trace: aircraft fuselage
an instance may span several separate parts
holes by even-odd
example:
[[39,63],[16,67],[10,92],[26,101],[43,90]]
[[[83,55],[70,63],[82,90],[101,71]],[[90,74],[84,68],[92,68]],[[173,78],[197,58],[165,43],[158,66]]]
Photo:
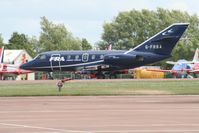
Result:
[[22,65],[25,70],[27,66],[29,70],[42,71],[71,71],[75,71],[85,69],[89,66],[89,67],[96,66],[107,66],[103,69],[109,71],[113,70],[117,70],[133,68],[152,63],[170,57],[166,55],[161,55],[148,52],[134,52],[130,54],[123,54],[127,51],[123,51],[119,50],[118,51],[114,50],[115,51],[57,51],[47,52],[39,54],[36,58],[28,63],[28,67],[27,65]]

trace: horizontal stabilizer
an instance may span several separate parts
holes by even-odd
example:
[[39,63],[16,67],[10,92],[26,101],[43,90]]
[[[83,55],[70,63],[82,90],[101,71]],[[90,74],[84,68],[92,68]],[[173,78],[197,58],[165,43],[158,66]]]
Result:
[[177,62],[171,61],[166,61],[167,64],[175,65]]

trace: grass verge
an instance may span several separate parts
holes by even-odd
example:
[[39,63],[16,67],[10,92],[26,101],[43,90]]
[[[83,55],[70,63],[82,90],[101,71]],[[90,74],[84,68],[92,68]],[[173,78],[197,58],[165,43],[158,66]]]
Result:
[[64,86],[61,92],[58,92],[57,88],[56,87],[56,82],[58,81],[30,81],[24,82],[16,81],[4,82],[0,83],[0,95],[1,97],[6,96],[68,96],[66,95],[73,96],[88,96],[92,95],[96,96],[101,95],[101,96],[110,95],[165,95],[169,94],[178,95],[198,95],[199,93],[199,80],[94,80],[74,81],[76,80],[65,83]]

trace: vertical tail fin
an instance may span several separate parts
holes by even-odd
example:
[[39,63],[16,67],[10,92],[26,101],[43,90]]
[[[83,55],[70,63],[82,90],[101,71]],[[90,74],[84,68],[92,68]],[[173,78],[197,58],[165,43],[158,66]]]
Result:
[[150,52],[158,54],[169,55],[171,54],[172,50],[187,28],[189,24],[187,23],[176,23],[166,28],[160,32],[153,36],[136,47],[135,48],[128,51],[124,54],[131,53],[129,52],[133,51]]
[[109,44],[108,49],[106,50],[111,51],[112,49],[112,44]]
[[0,50],[0,64],[3,63],[3,59],[4,51],[4,45]]
[[105,50],[111,51],[112,49],[112,44],[109,44]]
[[194,62],[199,62],[199,48],[197,48],[194,55],[193,62],[196,63]]
[[26,63],[26,54],[25,53],[23,54],[22,55],[21,61],[23,65],[24,64]]

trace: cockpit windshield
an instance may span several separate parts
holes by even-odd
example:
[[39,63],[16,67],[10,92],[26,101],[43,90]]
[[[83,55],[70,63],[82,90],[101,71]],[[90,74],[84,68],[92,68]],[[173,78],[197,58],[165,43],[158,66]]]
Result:
[[42,54],[40,54],[34,58],[37,60],[45,60],[47,58],[46,55]]

